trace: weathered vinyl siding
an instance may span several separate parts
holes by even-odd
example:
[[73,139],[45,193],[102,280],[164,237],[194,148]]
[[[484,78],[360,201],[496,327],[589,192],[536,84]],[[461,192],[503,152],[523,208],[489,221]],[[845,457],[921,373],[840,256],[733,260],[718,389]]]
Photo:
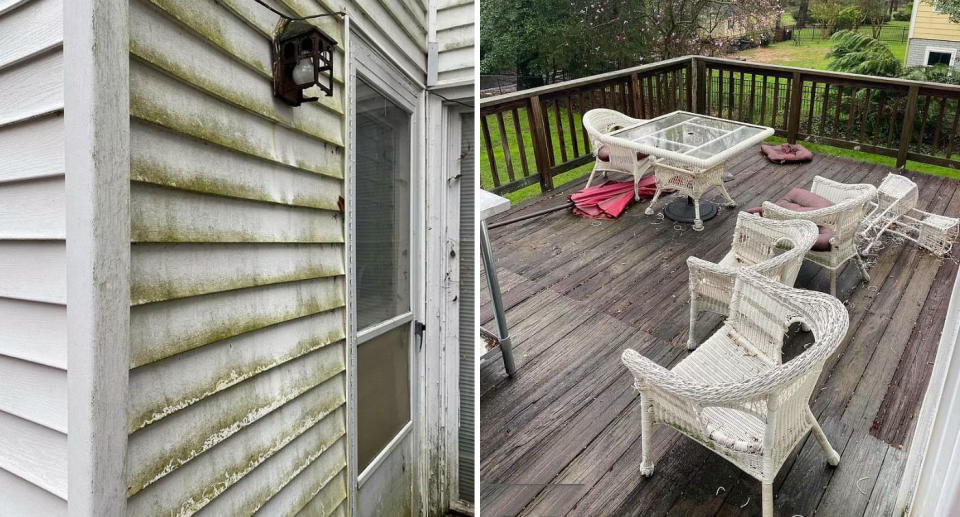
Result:
[[0,1],[0,495],[0,515],[66,515],[67,486],[67,380],[65,304],[65,239],[62,22],[61,0]]
[[[344,136],[343,51],[337,52],[334,95],[294,109],[272,98],[269,39],[278,17],[252,2],[241,0],[130,0],[131,210],[131,288],[127,471],[129,515],[291,515],[310,507],[333,512],[347,497],[344,225],[337,203],[343,193]],[[314,14],[325,6],[308,0],[275,1],[292,14]],[[343,25],[331,17],[317,21],[336,40],[343,41]]]
[[949,16],[945,14],[934,12],[932,4],[921,0],[916,8],[914,24],[914,31],[912,37],[916,38],[952,41],[960,41],[960,24],[953,23],[949,20]]
[[426,82],[427,60],[427,8],[425,0],[349,0],[345,3],[340,0],[331,1],[335,9],[344,9],[350,14],[352,26],[363,33],[375,46],[394,59],[403,70],[421,83]]
[[437,41],[439,45],[438,70],[438,85],[458,83],[474,80],[474,48],[475,44],[474,23],[474,4],[472,0],[438,0],[436,21],[437,27]]

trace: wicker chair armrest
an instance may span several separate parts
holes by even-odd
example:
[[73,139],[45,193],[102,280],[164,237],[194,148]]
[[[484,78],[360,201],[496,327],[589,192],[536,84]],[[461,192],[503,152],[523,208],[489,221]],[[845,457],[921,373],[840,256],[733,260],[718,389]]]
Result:
[[789,370],[781,369],[757,376],[743,382],[735,383],[701,384],[689,381],[653,362],[632,349],[626,349],[621,356],[622,360],[634,376],[636,388],[641,391],[648,390],[665,393],[674,398],[700,406],[729,406],[748,405],[756,401],[778,393],[784,385],[797,379],[803,372],[797,372],[793,375],[789,375]]
[[804,220],[812,222],[818,225],[824,225],[832,227],[835,223],[837,215],[844,210],[846,206],[839,204],[814,210],[802,212],[789,209],[768,201],[764,201],[762,205],[764,217],[782,220]]
[[840,204],[847,200],[867,198],[874,199],[877,191],[875,186],[868,184],[848,184],[842,183],[819,176],[815,176],[812,183],[811,192],[836,204]]

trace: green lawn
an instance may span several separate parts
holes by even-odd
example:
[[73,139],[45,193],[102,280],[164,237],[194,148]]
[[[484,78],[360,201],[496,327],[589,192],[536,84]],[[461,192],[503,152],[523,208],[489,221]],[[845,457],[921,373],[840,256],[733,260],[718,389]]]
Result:
[[[830,60],[825,56],[830,49],[832,42],[828,39],[810,39],[813,29],[802,29],[799,33],[800,45],[791,40],[772,44],[766,47],[759,47],[732,54],[731,57],[742,58],[750,61],[807,68],[826,70]],[[898,38],[902,28],[908,27],[908,22],[893,21],[885,25],[881,36],[882,40],[887,39]],[[884,41],[894,55],[902,62],[905,58],[906,42],[892,41]],[[870,34],[870,27],[861,27],[860,32]]]

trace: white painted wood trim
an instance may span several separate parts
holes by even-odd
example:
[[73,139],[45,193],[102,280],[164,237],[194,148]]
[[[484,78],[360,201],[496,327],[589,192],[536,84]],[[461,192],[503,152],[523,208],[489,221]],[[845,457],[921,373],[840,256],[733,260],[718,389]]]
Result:
[[401,429],[379,453],[374,458],[358,476],[356,484],[357,488],[361,488],[370,477],[375,473],[377,469],[393,452],[404,440],[413,431],[415,423],[412,419],[406,423]]
[[948,66],[954,66],[956,62],[956,49],[933,47],[927,47],[924,49],[923,66],[933,66],[928,64],[929,56],[931,52],[943,53],[951,55]]
[[942,491],[952,492],[960,481],[956,469],[952,470],[952,479],[944,476],[949,464],[956,461],[955,455],[958,445],[955,440],[960,434],[960,412],[956,411],[960,403],[960,332],[960,276],[955,281],[931,376],[918,418],[897,498],[894,515],[932,516],[946,514],[934,513]]
[[128,366],[130,240],[129,235],[129,103],[128,0],[72,0],[64,3],[64,56],[69,65],[65,72],[65,159],[67,198],[67,240],[68,416],[70,432],[68,439],[68,488],[69,514],[73,517],[90,517],[125,514],[126,488],[123,472],[127,438],[126,413]]

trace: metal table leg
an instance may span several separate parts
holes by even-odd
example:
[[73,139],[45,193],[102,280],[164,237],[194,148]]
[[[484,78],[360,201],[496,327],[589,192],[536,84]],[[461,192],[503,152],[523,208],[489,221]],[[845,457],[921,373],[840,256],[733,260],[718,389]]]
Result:
[[513,377],[515,373],[515,365],[512,350],[512,343],[510,338],[504,313],[503,305],[493,256],[493,252],[488,233],[487,225],[485,220],[480,220],[480,244],[482,260],[487,276],[487,280],[494,311],[494,317],[498,328],[499,342],[507,375]]

